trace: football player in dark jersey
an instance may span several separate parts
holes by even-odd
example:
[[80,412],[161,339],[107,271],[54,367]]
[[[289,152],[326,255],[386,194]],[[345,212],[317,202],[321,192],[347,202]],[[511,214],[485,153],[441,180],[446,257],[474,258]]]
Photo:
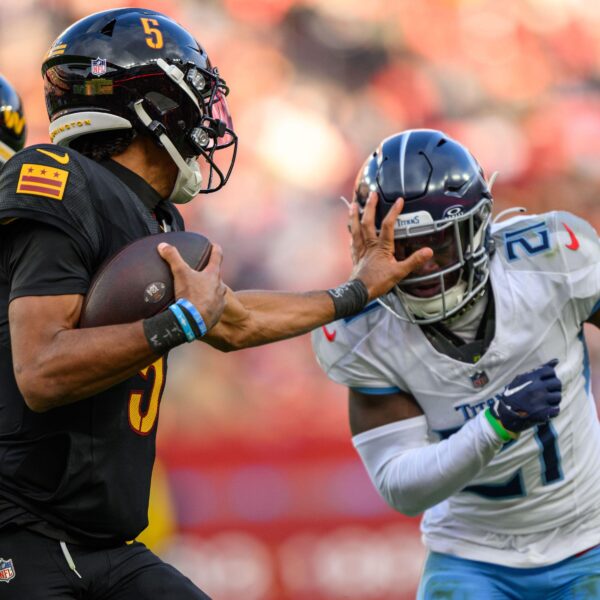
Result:
[[6,78],[0,75],[0,167],[11,157],[18,151],[24,147],[26,136],[26,125],[22,102],[18,94],[14,88]]
[[190,581],[132,539],[145,529],[159,405],[167,370],[166,356],[171,347],[201,338],[220,348],[231,349],[284,339],[361,310],[369,300],[389,290],[401,278],[429,258],[427,249],[398,264],[393,255],[393,222],[402,205],[392,210],[379,238],[374,230],[374,204],[367,207],[361,225],[353,214],[353,235],[365,240],[366,250],[350,281],[335,289],[298,294],[260,292],[232,293],[220,279],[221,250],[215,245],[209,264],[201,273],[190,269],[171,245],[158,248],[173,272],[177,302],[157,316],[131,324],[84,329],[77,328],[84,295],[101,262],[135,239],[165,230],[183,230],[183,221],[175,205],[224,186],[232,170],[237,142],[225,100],[228,88],[204,50],[186,30],[164,15],[143,9],[120,9],[94,14],[74,24],[60,35],[49,50],[42,67],[52,143],[29,147],[7,162],[0,175],[0,369],[0,584],[3,597],[22,600],[79,598],[184,600],[208,597]]

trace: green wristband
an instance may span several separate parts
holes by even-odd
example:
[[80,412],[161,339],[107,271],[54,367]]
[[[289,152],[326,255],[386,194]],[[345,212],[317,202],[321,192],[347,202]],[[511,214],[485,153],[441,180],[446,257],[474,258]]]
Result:
[[486,418],[494,430],[498,435],[503,442],[508,442],[516,440],[519,436],[517,434],[506,429],[498,419],[494,417],[489,407],[484,412]]

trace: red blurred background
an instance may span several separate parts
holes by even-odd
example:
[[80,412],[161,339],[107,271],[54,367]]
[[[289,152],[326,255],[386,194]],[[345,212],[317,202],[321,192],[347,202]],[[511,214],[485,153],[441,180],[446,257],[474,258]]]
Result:
[[[496,212],[516,204],[535,212],[564,208],[599,224],[600,142],[600,4],[583,0],[201,0],[148,0],[129,4],[154,8],[173,17],[194,33],[231,88],[229,103],[240,140],[239,159],[228,187],[183,207],[189,229],[201,231],[223,246],[225,279],[233,289],[261,288],[301,290],[330,287],[346,279],[350,269],[345,211],[338,196],[349,195],[358,166],[381,138],[405,128],[440,127],[470,147],[488,172],[501,172],[495,186]],[[374,492],[350,444],[344,389],[329,382],[316,364],[306,337],[233,354],[221,354],[201,344],[173,352],[170,380],[162,403],[158,462],[151,509],[152,526],[141,537],[217,599],[275,600],[400,599],[413,597],[424,555],[416,521],[391,512]],[[85,0],[23,0],[2,3],[0,14],[0,71],[15,84],[25,101],[31,144],[49,139],[39,66],[48,46],[64,28],[93,9]],[[120,6],[121,2],[99,0],[93,11]],[[592,357],[598,356],[599,336],[588,335]]]

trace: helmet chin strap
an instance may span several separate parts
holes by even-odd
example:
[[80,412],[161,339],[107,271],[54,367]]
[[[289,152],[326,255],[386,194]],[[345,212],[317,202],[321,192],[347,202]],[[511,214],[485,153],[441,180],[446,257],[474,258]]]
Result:
[[[188,202],[194,198],[200,191],[202,183],[202,175],[198,164],[196,160],[192,159],[185,160],[165,133],[156,129],[156,134],[161,143],[176,165],[178,169],[178,174],[175,183],[168,200],[177,204],[183,204]],[[133,107],[137,116],[146,128],[152,131],[152,127],[153,121],[143,106],[143,98],[134,103]]]

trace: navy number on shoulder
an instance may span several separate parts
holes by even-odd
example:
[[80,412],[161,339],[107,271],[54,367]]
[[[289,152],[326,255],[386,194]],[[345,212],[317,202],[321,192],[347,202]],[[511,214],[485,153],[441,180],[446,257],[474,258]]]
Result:
[[[542,484],[547,485],[563,479],[563,475],[560,462],[560,456],[556,431],[551,423],[536,426],[534,437],[540,448],[540,460]],[[485,484],[468,486],[462,490],[471,492],[490,499],[505,499],[521,497],[525,496],[527,492],[524,484],[521,469],[504,483],[496,484]],[[506,448],[510,446],[515,442],[511,442],[503,447]]]
[[[550,249],[550,236],[547,224],[543,221],[521,229],[507,232],[504,236],[504,240],[507,257],[509,261],[513,261],[522,258],[524,252],[526,255],[531,256],[544,252]],[[519,256],[519,248],[521,252]]]

